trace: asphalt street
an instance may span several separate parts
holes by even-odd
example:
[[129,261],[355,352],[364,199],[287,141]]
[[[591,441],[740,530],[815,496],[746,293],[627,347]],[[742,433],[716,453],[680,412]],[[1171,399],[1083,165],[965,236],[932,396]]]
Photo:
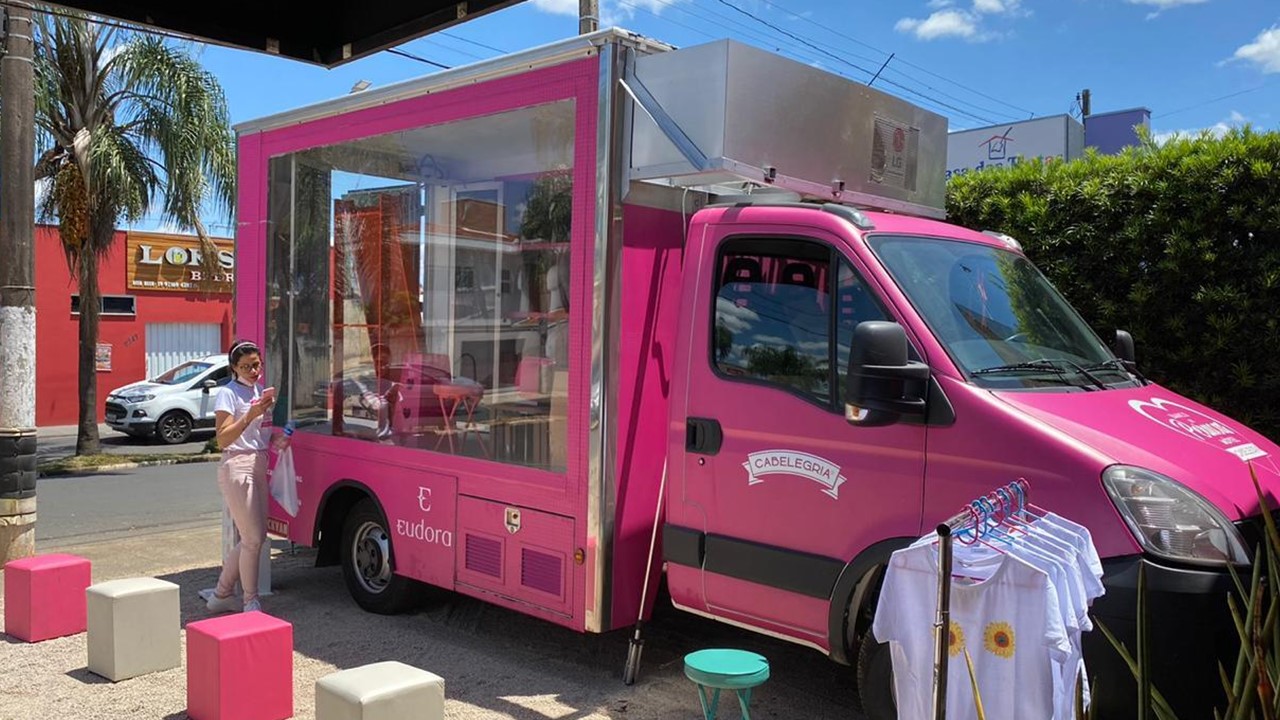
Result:
[[125,535],[150,533],[220,523],[221,499],[216,483],[216,463],[192,463],[103,472],[95,475],[41,478],[37,486],[37,542],[39,546],[66,545],[84,541],[106,540]]
[[[167,445],[154,439],[134,438],[111,429],[104,425],[99,425],[99,433],[101,452],[105,454],[187,454],[200,452],[206,443],[214,434],[212,430],[204,430],[194,431],[189,442],[173,445]],[[41,428],[38,436],[37,455],[40,461],[74,454],[76,441],[76,428],[72,426],[60,426],[55,428]]]

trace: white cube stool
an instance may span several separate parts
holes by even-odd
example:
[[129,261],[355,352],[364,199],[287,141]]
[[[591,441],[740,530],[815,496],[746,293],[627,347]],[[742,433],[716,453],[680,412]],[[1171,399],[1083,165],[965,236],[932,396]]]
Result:
[[316,681],[315,720],[443,720],[445,691],[443,679],[435,674],[395,661],[387,661],[335,672]]
[[88,670],[112,681],[118,681],[149,673],[178,667],[181,663],[179,588],[176,584],[153,578],[133,578],[110,581],[92,585],[87,590],[87,620]]

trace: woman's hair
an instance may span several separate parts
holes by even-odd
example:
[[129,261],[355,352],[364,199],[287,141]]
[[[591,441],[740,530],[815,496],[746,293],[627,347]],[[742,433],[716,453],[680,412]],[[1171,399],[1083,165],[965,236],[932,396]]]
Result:
[[260,354],[260,351],[257,345],[251,341],[245,340],[239,340],[231,346],[228,352],[228,360],[232,373],[239,377],[235,369],[241,359],[247,355]]

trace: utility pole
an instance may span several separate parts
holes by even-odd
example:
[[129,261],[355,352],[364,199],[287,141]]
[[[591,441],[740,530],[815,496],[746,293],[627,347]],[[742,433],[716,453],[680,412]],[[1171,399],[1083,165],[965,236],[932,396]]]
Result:
[[1088,89],[1084,89],[1081,94],[1081,107],[1082,117],[1088,117],[1091,113],[1091,91]]
[[598,29],[599,23],[599,0],[579,0],[579,34],[586,34],[594,32]]
[[0,58],[0,259],[0,376],[0,563],[35,554],[36,490],[36,434],[35,421],[36,335],[33,240],[34,226],[34,151],[33,6],[23,0],[5,0],[4,53]]

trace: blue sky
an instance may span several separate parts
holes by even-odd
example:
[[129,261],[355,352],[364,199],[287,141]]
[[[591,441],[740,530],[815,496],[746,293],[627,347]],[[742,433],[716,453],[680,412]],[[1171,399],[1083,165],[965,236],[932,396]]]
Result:
[[[864,82],[894,53],[877,86],[948,116],[952,130],[1077,111],[1077,93],[1090,88],[1094,113],[1138,107],[1150,108],[1156,134],[1249,124],[1262,129],[1280,129],[1280,4],[1272,0],[602,0],[604,21],[683,47],[729,36]],[[223,82],[234,123],[347,94],[359,79],[382,85],[435,72],[434,67],[385,51],[330,71],[250,51],[201,45],[201,62]],[[529,0],[518,5],[400,46],[403,51],[449,66],[457,66],[576,34],[578,0]]]

